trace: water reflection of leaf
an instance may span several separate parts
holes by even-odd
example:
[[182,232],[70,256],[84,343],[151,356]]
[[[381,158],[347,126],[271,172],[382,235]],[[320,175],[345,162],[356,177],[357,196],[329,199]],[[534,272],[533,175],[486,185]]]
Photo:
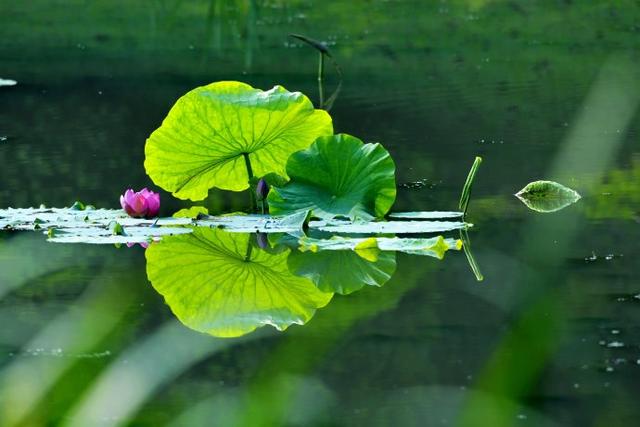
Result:
[[365,253],[373,250],[384,251],[396,251],[416,255],[429,256],[441,259],[448,250],[459,250],[463,247],[461,240],[450,239],[446,239],[441,236],[429,238],[414,238],[380,237],[358,238],[335,236],[329,239],[316,239],[308,237],[299,238],[300,250],[314,252],[330,251],[351,250],[355,251],[365,258],[370,258]]
[[586,204],[586,214],[589,219],[632,219],[637,218],[640,214],[640,155],[634,157],[629,168],[611,170],[607,175],[603,183],[596,186],[592,192],[594,197],[590,198]]
[[280,330],[284,330],[291,324],[303,324],[310,320],[316,309],[324,306],[330,301],[333,294],[319,291],[309,279],[291,274],[287,266],[288,250],[278,254],[271,254],[250,245],[250,236],[246,234],[230,233],[218,229],[196,228],[192,234],[166,237],[163,241],[152,245],[146,251],[148,277],[155,289],[162,295],[177,317],[190,328],[216,336],[227,337],[244,335],[263,325],[271,325]]
[[382,286],[389,280],[396,270],[396,255],[392,252],[381,252],[373,259],[368,259],[351,250],[340,250],[338,251],[325,251],[317,253],[293,251],[288,257],[288,267],[293,274],[310,278],[323,292],[335,292],[341,294],[349,294],[367,286]]
[[546,213],[558,211],[578,201],[581,197],[577,192],[556,182],[550,181],[536,181],[528,184],[515,195],[528,207],[536,212]]

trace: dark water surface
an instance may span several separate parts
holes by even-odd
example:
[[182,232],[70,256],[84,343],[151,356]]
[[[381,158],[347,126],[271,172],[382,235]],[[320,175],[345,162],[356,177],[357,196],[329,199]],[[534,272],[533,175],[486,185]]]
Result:
[[[279,332],[268,326],[238,338],[216,338],[194,331],[179,322],[147,279],[143,248],[50,244],[40,233],[0,233],[0,425],[271,426],[414,425],[515,426],[628,426],[640,424],[640,276],[637,264],[640,214],[640,49],[640,5],[635,1],[604,2],[410,1],[84,1],[0,1],[0,78],[18,80],[17,86],[0,87],[0,207],[67,206],[79,199],[100,207],[118,207],[118,196],[127,188],[154,187],[143,171],[144,143],[178,97],[194,87],[218,80],[241,80],[266,90],[277,83],[317,99],[315,51],[286,37],[289,32],[305,34],[327,42],[344,72],[343,89],[331,112],[336,131],[383,143],[396,160],[398,183],[424,182],[423,187],[399,189],[396,210],[454,210],[468,169],[476,154],[483,157],[469,209],[474,253],[485,279],[477,283],[462,252],[448,252],[444,260],[399,254],[395,273],[385,285],[335,297],[306,324]],[[582,193],[583,199],[560,212],[545,214],[530,211],[511,195],[535,179],[556,179]],[[246,209],[247,195],[213,192],[205,204],[212,213]],[[190,205],[162,193],[162,216]],[[327,68],[327,91],[337,84],[335,73]]]

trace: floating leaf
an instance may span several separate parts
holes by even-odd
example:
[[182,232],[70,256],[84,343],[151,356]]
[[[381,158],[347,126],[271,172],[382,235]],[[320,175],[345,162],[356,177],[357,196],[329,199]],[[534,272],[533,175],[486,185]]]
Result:
[[384,216],[393,204],[396,195],[395,176],[395,165],[388,152],[379,144],[365,144],[360,140],[345,133],[328,137],[320,137],[307,149],[294,153],[287,162],[287,173],[291,180],[286,186],[273,188],[268,197],[271,214],[286,214],[298,211],[312,210],[313,216],[328,219],[338,216],[365,219]]
[[84,203],[80,201],[75,201],[71,207],[69,209],[82,211],[86,209],[86,207]]
[[306,237],[299,239],[300,249],[303,252],[308,251],[312,252],[331,251],[352,250],[357,253],[365,247],[370,247],[373,241],[380,251],[394,251],[417,255],[431,256],[441,259],[448,250],[459,250],[463,247],[461,240],[445,239],[441,236],[430,238],[399,238],[395,237],[357,238],[335,236],[329,239],[317,239]]
[[331,233],[358,234],[410,234],[433,233],[439,233],[467,228],[472,226],[472,224],[456,221],[379,221],[375,222],[361,221],[332,220],[330,221],[309,221],[309,228]]
[[109,225],[109,229],[112,235],[115,236],[122,236],[126,235],[126,234],[121,224],[116,221],[112,221]]
[[215,187],[226,190],[239,191],[248,188],[248,160],[254,176],[263,176],[273,172],[286,177],[285,165],[287,158],[294,152],[308,147],[318,136],[329,135],[333,132],[331,118],[325,111],[315,110],[309,99],[299,92],[290,92],[279,86],[265,92],[240,82],[226,81],[209,84],[190,91],[176,102],[159,128],[148,138],[145,148],[145,166],[147,173],[156,184],[182,199],[202,200],[207,197],[209,189]]
[[364,258],[356,252],[349,250],[340,250],[338,251],[325,251],[317,253],[293,251],[289,256],[288,261],[289,269],[293,274],[309,278],[314,282],[319,289],[325,292],[333,292],[341,294],[349,294],[367,286],[374,286],[379,287],[385,284],[395,272],[396,266],[396,255],[392,252],[383,252],[378,254],[373,261]]
[[271,325],[282,331],[292,324],[303,324],[310,320],[316,309],[325,306],[331,299],[333,294],[319,291],[309,279],[291,274],[287,267],[288,250],[278,254],[271,254],[250,245],[250,236],[246,234],[232,234],[219,229],[196,228],[191,235],[174,236],[152,245],[146,251],[148,277],[155,289],[162,295],[178,319],[192,329],[221,337],[232,337],[246,334],[263,325]]
[[0,87],[3,86],[13,86],[17,84],[17,81],[10,79],[4,79],[0,78]]
[[372,262],[377,262],[380,257],[381,252],[378,246],[376,237],[367,238],[360,243],[355,246],[354,250],[357,255],[366,260]]
[[455,211],[419,211],[415,212],[398,212],[390,213],[387,217],[394,219],[438,219],[459,218],[463,217],[464,213]]
[[[134,243],[156,239],[166,235],[190,233],[194,227],[219,227],[231,232],[289,233],[300,237],[306,228],[331,233],[362,234],[395,234],[440,233],[469,227],[471,224],[455,221],[380,221],[370,222],[343,220],[316,220],[308,221],[308,211],[302,211],[283,217],[264,215],[254,215],[238,214],[216,216],[145,219],[141,218],[131,218],[120,209],[96,209],[79,211],[68,208],[30,208],[14,209],[0,210],[0,229],[21,230],[33,230],[36,225],[44,229],[57,228],[56,238],[50,241],[73,243]],[[110,230],[110,224],[115,221],[126,228],[126,236],[113,236]]]
[[535,211],[545,213],[558,211],[578,201],[581,197],[577,192],[556,182],[540,180],[532,182],[528,184],[522,189],[516,195],[526,206]]
[[[147,243],[154,241],[159,241],[162,237],[168,236],[192,233],[192,229],[184,227],[127,227],[121,234],[113,233],[111,229],[107,229],[100,227],[94,227],[90,228],[78,228],[56,229],[55,234],[48,234],[48,241],[54,243],[73,243],[96,244],[124,244]],[[52,227],[48,230],[55,230]]]

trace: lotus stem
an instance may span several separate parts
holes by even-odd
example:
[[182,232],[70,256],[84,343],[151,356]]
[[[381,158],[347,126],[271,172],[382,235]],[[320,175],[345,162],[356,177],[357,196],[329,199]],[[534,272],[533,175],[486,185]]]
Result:
[[252,246],[251,242],[248,242],[246,251],[244,259],[244,262],[249,262],[251,261],[251,257],[253,245]]
[[471,191],[473,182],[477,171],[482,161],[482,157],[476,157],[467,177],[464,185],[459,203],[459,210],[463,213],[463,217],[466,216]]
[[[330,110],[340,91],[342,86],[342,72],[340,67],[335,60],[325,43],[310,38],[300,34],[289,34],[289,37],[291,37],[301,41],[315,48],[319,53],[318,75],[319,97],[319,108],[328,111]],[[331,96],[325,102],[324,97],[324,88],[323,84],[324,72],[324,63],[325,57],[329,58],[333,64],[336,72],[339,77],[339,82],[337,87]]]
[[245,161],[245,165],[247,170],[249,189],[250,197],[251,209],[257,212],[258,208],[257,201],[255,193],[255,188],[252,187],[252,181],[254,176],[249,156],[249,153],[242,153]]
[[324,70],[324,52],[319,52],[318,74],[318,78],[319,102],[319,108],[322,109],[324,108],[324,90],[323,86]]

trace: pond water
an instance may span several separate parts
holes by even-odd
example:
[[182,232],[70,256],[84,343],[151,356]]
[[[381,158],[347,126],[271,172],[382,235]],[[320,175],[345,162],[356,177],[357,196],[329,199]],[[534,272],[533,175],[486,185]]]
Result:
[[[235,306],[199,290],[197,280],[170,266],[180,250],[152,254],[139,247],[50,243],[38,232],[0,232],[0,425],[271,426],[413,425],[494,426],[572,426],[637,425],[640,419],[636,397],[640,390],[640,275],[636,262],[640,232],[640,49],[640,9],[635,1],[606,2],[410,1],[329,2],[262,0],[230,1],[0,1],[0,78],[17,80],[17,85],[0,87],[0,207],[69,206],[77,199],[104,208],[118,208],[118,196],[127,188],[154,187],[143,168],[145,141],[180,95],[197,86],[220,80],[240,80],[266,90],[277,83],[317,100],[317,52],[286,35],[297,32],[326,42],[343,72],[343,86],[331,112],[336,130],[384,144],[396,161],[399,190],[394,211],[454,210],[473,157],[485,159],[476,176],[468,214],[474,256],[485,280],[477,281],[463,252],[450,250],[443,259],[400,253],[382,253],[375,261],[350,253],[348,260],[324,260],[293,251],[298,260],[256,249],[254,254],[283,269],[285,292],[300,285],[289,270],[322,273],[326,287],[378,262],[376,286],[351,280],[358,290],[344,296],[308,289],[304,301],[290,301],[293,313],[274,313],[295,323],[282,333],[271,327],[223,326],[237,338],[221,338],[197,332],[208,320]],[[512,195],[528,182],[551,178],[579,191],[583,199],[559,212],[533,212]],[[213,214],[247,209],[247,195],[212,191],[204,204]],[[191,205],[162,192],[162,216]],[[202,237],[247,250],[248,235]],[[215,280],[229,265],[212,263],[196,273]],[[328,62],[325,89],[330,94],[339,80]],[[247,304],[252,297],[244,293],[231,303]],[[187,251],[185,257],[197,266],[197,255]],[[232,283],[246,282],[225,276]]]

